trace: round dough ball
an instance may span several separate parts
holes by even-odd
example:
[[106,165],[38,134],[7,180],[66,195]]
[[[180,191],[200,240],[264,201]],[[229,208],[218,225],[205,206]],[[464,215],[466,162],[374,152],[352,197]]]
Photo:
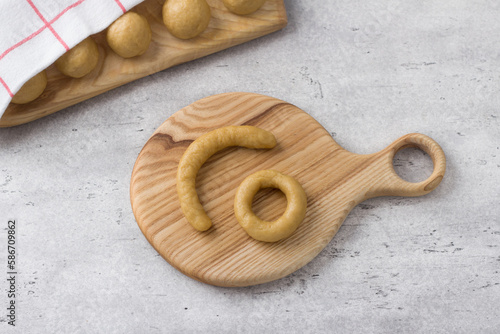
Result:
[[134,12],[127,12],[110,25],[107,31],[107,41],[112,50],[123,58],[130,58],[144,54],[147,50],[150,44],[152,36],[152,32],[149,24],[146,18],[143,16]]
[[162,14],[164,23],[171,34],[180,39],[189,39],[197,36],[203,32],[208,26],[211,16],[211,11],[209,6],[205,0],[167,0],[163,6]]
[[17,104],[25,104],[30,102],[34,100],[40,96],[46,88],[47,84],[47,78],[46,71],[44,70],[33,77],[24,84],[21,88],[13,97],[11,102]]
[[266,0],[223,0],[225,6],[232,12],[239,15],[243,15],[250,14],[256,11],[264,4]]
[[91,72],[97,65],[99,57],[99,51],[96,43],[92,38],[88,37],[63,55],[55,62],[55,64],[59,71],[68,76],[75,78],[80,78]]

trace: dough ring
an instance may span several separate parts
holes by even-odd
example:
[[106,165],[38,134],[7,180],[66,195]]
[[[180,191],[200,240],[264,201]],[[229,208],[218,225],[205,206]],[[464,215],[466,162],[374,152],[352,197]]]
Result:
[[[252,238],[262,241],[273,242],[289,237],[293,233],[304,219],[306,214],[307,200],[306,194],[300,183],[292,177],[273,170],[269,169],[259,171],[247,177],[239,186],[234,201],[234,213],[241,226]],[[256,216],[252,209],[253,198],[258,191],[264,188],[277,188],[285,194],[287,202],[285,211],[281,217],[274,221],[270,222],[263,220]]]
[[218,151],[231,146],[240,146],[257,149],[272,148],[276,145],[276,140],[273,134],[265,130],[252,126],[227,126],[209,132],[201,136],[191,143],[180,159],[177,172],[177,191],[183,213],[191,225],[198,231],[204,231],[209,229],[212,225],[211,219],[207,215],[202,206],[197,195],[195,182],[197,173],[206,160]]

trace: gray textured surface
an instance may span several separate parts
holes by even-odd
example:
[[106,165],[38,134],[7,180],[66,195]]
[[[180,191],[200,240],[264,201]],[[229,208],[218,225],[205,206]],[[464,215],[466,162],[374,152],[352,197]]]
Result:
[[[15,330],[6,325],[5,311],[0,311],[0,333],[73,333],[248,332],[325,332],[500,333],[500,280],[500,94],[500,3],[494,0],[424,1],[286,1],[290,25],[280,32],[143,79],[30,124],[0,130],[0,268],[4,268],[7,218],[18,219],[19,276],[18,325]],[[380,198],[367,201],[352,210],[336,237],[316,259],[289,277],[264,285],[239,289],[219,288],[203,284],[179,274],[152,249],[136,225],[129,202],[129,181],[135,158],[152,132],[175,111],[205,96],[230,91],[247,91],[265,94],[291,102],[315,117],[345,149],[358,153],[374,153],[405,133],[422,132],[440,143],[448,158],[448,171],[442,183],[432,194],[417,198]],[[431,164],[418,150],[401,152],[396,162],[403,175],[422,177],[430,174]],[[1,280],[0,310],[6,309],[6,280]]]

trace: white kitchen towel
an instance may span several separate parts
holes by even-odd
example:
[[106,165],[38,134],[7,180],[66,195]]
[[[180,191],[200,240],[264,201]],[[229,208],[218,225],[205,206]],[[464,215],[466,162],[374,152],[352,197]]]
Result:
[[0,0],[0,117],[4,112],[15,93],[32,77],[49,66],[63,54],[90,35],[102,31],[120,16],[143,0],[4,0]]

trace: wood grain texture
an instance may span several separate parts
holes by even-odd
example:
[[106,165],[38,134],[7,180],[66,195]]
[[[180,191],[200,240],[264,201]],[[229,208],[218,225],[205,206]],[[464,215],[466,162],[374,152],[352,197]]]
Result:
[[226,9],[221,0],[206,0],[211,8],[211,18],[208,28],[198,37],[188,40],[181,40],[171,35],[163,24],[161,14],[162,6],[165,0],[147,0],[132,9],[132,10],[145,16],[150,23],[153,35],[151,44],[147,52],[141,56],[129,59],[121,58],[110,49],[105,40],[105,31],[92,36],[98,44],[100,54],[100,58],[97,66],[91,73],[80,79],[75,79],[64,76],[52,65],[47,68],[48,82],[47,88],[39,98],[29,104],[23,105],[10,104],[0,120],[0,127],[8,127],[30,122],[135,80],[185,62],[199,58],[271,33],[285,27],[287,23],[287,18],[283,0],[267,0],[263,7],[253,14],[242,16],[233,14]]
[[[133,169],[130,192],[132,208],[139,227],[153,247],[173,266],[185,274],[200,281],[219,286],[245,286],[259,284],[281,278],[295,271],[313,259],[331,240],[352,208],[367,198],[390,195],[415,196],[423,195],[433,190],[443,178],[446,166],[444,154],[439,145],[425,135],[411,134],[402,137],[378,153],[363,155],[351,153],[339,146],[322,126],[305,112],[286,102],[262,95],[246,93],[228,93],[208,97],[187,106],[170,117],[155,131],[140,153]],[[249,237],[239,225],[234,215],[233,206],[236,189],[246,176],[262,169],[274,169],[296,178],[302,185],[308,197],[308,206],[305,219],[291,237],[276,243],[259,242]],[[271,150],[254,150],[242,148],[228,148],[214,155],[202,167],[197,178],[197,188],[200,200],[214,225],[207,232],[198,232],[188,223],[181,212],[175,184],[178,163],[184,151],[193,140],[207,132],[227,125],[252,125],[273,132],[279,144]],[[434,171],[428,179],[418,183],[410,183],[403,180],[393,171],[393,157],[398,150],[409,146],[416,146],[428,152],[434,163]],[[256,214],[265,220],[274,220],[284,212],[286,203],[283,195],[277,190],[264,190],[257,194],[253,207]]]

